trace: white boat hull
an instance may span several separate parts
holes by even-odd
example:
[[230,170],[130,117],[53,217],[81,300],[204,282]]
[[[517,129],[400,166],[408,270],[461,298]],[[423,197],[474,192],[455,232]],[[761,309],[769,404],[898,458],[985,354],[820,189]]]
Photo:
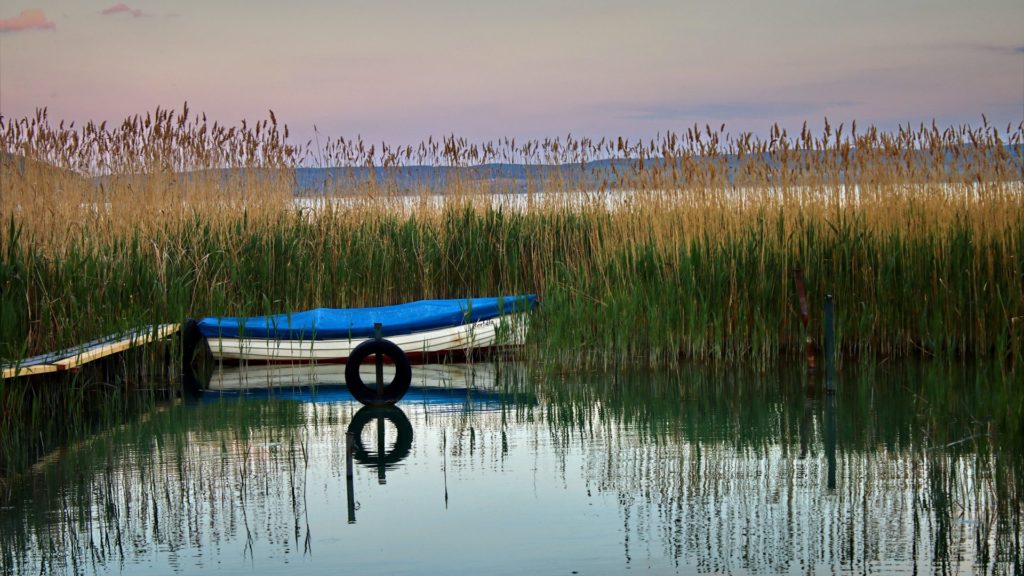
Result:
[[[525,335],[524,315],[512,315],[463,325],[407,334],[393,335],[385,337],[397,345],[408,355],[414,358],[454,352],[465,352],[496,347],[521,345]],[[215,338],[207,340],[214,359],[244,362],[292,363],[305,362],[332,362],[344,361],[359,344],[365,342],[367,338],[316,340],[293,340],[246,338]]]

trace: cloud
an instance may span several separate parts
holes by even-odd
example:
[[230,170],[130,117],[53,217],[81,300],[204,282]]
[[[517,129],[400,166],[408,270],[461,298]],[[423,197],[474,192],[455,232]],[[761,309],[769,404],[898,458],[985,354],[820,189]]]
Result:
[[56,24],[48,19],[42,10],[34,9],[28,9],[21,12],[19,16],[8,19],[0,19],[0,33],[9,32],[14,32],[28,30],[56,30]]
[[1010,55],[1024,53],[1024,46],[1011,46],[1003,45],[981,44],[967,47],[972,48],[986,52],[1004,55]]
[[1024,46],[1013,46],[1002,44],[981,43],[977,42],[969,43],[963,41],[958,43],[944,43],[927,46],[919,46],[918,48],[929,50],[934,49],[967,52],[979,52],[1003,55],[1011,55],[1024,53]]
[[118,3],[101,11],[100,14],[105,15],[114,15],[122,13],[129,14],[135,18],[147,16],[142,10],[132,8],[123,3]]

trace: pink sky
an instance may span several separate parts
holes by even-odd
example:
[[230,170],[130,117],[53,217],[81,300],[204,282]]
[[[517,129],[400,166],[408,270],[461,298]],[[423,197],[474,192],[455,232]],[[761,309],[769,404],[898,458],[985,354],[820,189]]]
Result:
[[4,0],[0,5],[0,114],[10,118],[31,115],[36,107],[47,106],[53,119],[114,121],[161,106],[179,108],[186,99],[192,109],[225,123],[266,118],[269,108],[302,139],[312,138],[314,124],[322,134],[405,144],[451,132],[475,140],[573,135],[646,137],[705,123],[764,134],[774,121],[796,130],[805,119],[820,127],[822,117],[890,128],[899,123],[979,124],[982,113],[1001,127],[1024,119],[1024,1],[914,0],[727,2],[572,0],[523,0],[499,3],[482,0],[317,1],[275,2],[260,0],[178,1]]

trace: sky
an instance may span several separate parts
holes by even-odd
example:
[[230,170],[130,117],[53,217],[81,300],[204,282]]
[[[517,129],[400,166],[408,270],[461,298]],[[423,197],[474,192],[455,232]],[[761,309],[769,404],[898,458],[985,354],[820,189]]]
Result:
[[229,125],[268,118],[268,109],[289,126],[298,144],[316,135],[354,137],[398,146],[450,133],[476,141],[574,136],[646,138],[698,124],[725,125],[728,132],[766,134],[774,122],[797,132],[804,121],[817,130],[827,116],[833,124],[852,121],[888,130],[906,123],[980,124],[982,114],[1001,128],[1024,121],[1024,0],[777,0],[773,1],[603,0],[297,0],[288,2],[263,0],[0,0],[0,115],[18,119],[46,106],[51,119],[113,121],[160,107],[181,108],[182,104]]

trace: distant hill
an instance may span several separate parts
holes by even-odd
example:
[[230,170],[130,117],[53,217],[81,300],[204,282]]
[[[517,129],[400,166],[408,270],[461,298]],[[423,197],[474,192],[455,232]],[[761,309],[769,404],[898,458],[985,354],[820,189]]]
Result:
[[[641,161],[628,159],[600,160],[583,163],[526,165],[522,164],[498,163],[467,167],[449,167],[441,166],[296,168],[296,193],[307,194],[372,182],[385,182],[402,190],[442,190],[451,182],[492,182],[512,192],[525,192],[529,184],[538,185],[554,180],[582,189],[595,188],[603,182],[608,183],[643,168],[647,170],[659,169],[666,173],[671,171],[671,162],[661,158],[652,158]],[[690,157],[687,162],[716,162],[725,166],[727,180],[731,183],[745,162],[755,162],[770,166],[779,164],[777,157],[770,152],[759,156],[749,155],[742,160],[735,155],[723,155],[713,159],[706,157]],[[1024,145],[1007,146],[1010,161],[1015,163],[1017,178],[1021,177],[1024,166]],[[968,168],[966,160],[957,161],[952,152],[947,152],[945,156],[946,168],[950,173],[960,172]],[[798,155],[817,156],[819,160],[826,160],[825,154],[835,154],[839,163],[838,152],[796,151]],[[914,161],[923,163],[931,160],[929,151],[919,151]],[[856,158],[856,149],[850,156]]]
[[[295,168],[294,192],[298,195],[314,195],[336,190],[345,190],[372,182],[393,187],[397,192],[442,191],[455,182],[466,184],[477,182],[493,184],[495,188],[513,193],[525,193],[530,186],[538,187],[552,181],[560,182],[563,187],[587,190],[614,183],[640,171],[660,170],[667,175],[672,171],[671,162],[659,157],[642,160],[631,159],[609,159],[567,164],[531,164],[495,163],[465,167],[433,166]],[[91,177],[22,156],[0,152],[0,171],[15,170],[22,174],[38,171],[69,179],[87,179],[98,182],[109,177]],[[687,163],[713,162],[725,168],[725,177],[731,183],[746,162],[753,162],[771,167],[779,162],[771,152],[757,156],[748,155],[742,160],[735,155],[724,155],[716,157],[688,157]],[[1006,145],[1011,165],[1010,178],[1022,179],[1024,172],[1024,145]],[[945,154],[946,169],[951,175],[968,169],[968,161],[956,159],[951,151]],[[226,179],[237,170],[208,170],[181,174],[186,179],[204,173],[221,173]],[[813,156],[826,161],[825,154],[839,154],[833,151],[790,151],[798,155]],[[921,150],[913,161],[922,162],[930,161],[931,153]],[[251,174],[259,173],[260,169],[242,169]],[[853,150],[850,155],[855,159],[857,152]],[[841,172],[840,181],[846,177]]]
[[626,171],[633,162],[627,160],[594,162],[583,165],[577,164],[549,165],[503,164],[489,164],[467,167],[432,166],[329,168],[296,168],[296,188],[299,193],[318,192],[336,187],[364,184],[371,181],[386,182],[402,190],[442,190],[454,182],[489,182],[506,187],[512,191],[525,191],[529,183],[537,184],[553,179],[579,183],[598,183],[602,175],[611,178],[613,164]]
[[83,179],[87,178],[80,173],[37,160],[28,158],[22,155],[11,154],[6,152],[0,151],[0,172],[5,172],[8,170],[12,170],[23,176],[27,173],[45,174],[49,177],[59,177],[69,179]]

